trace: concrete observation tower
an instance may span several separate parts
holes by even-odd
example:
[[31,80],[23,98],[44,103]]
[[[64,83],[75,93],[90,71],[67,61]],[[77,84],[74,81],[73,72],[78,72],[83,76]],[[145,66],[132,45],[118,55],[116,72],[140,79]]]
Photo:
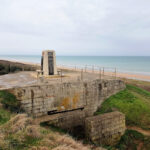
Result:
[[42,52],[41,65],[41,71],[42,71],[44,76],[55,75],[57,75],[56,59],[55,51],[53,50],[46,50]]

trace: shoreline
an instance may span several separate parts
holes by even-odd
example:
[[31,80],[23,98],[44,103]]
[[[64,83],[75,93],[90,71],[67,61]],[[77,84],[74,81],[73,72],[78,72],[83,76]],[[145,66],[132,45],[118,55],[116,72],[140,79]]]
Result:
[[[134,72],[134,74],[130,73],[128,73],[116,72],[116,76],[117,78],[126,79],[132,79],[137,80],[146,81],[150,82],[150,75],[135,74]],[[18,63],[30,65],[35,65],[40,66],[40,65],[39,63],[29,62],[17,60],[1,59],[0,60],[5,61],[15,62]],[[65,69],[75,71],[81,71],[81,69],[76,69],[72,67],[72,68],[65,66],[61,66],[57,65],[57,67],[61,69]],[[114,78],[115,77],[114,72],[110,72],[106,71],[105,74],[107,76],[112,76],[112,74]],[[97,74],[100,72],[96,70],[93,72]],[[86,71],[91,73],[93,71],[91,70],[86,69],[88,70]]]
[[[126,73],[116,72],[116,76],[117,78],[126,79],[132,79],[137,80],[146,81],[150,82],[150,76],[149,75],[145,75],[133,74]],[[81,71],[81,69],[76,69],[67,67],[63,67],[59,66],[58,68],[71,70],[74,71]],[[114,72],[105,72],[105,76],[115,77]],[[97,74],[100,72],[95,70],[95,72],[93,73]],[[87,72],[92,73],[92,70],[87,70]]]

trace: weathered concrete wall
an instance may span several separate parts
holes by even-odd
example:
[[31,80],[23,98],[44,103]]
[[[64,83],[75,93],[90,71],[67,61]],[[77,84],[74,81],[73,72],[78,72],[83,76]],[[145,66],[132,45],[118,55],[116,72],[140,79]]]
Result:
[[[22,108],[30,115],[31,115],[36,118],[39,122],[42,121],[46,121],[51,120],[52,116],[57,116],[52,120],[56,120],[58,126],[62,127],[63,122],[67,124],[74,126],[75,124],[75,120],[80,116],[81,120],[85,118],[86,117],[92,116],[95,111],[101,106],[101,104],[105,99],[119,91],[125,88],[125,84],[122,81],[118,80],[109,80],[105,81],[97,80],[92,80],[94,81],[84,82],[60,83],[53,84],[47,85],[40,85],[17,88],[11,89],[10,91],[15,94],[18,99],[21,103]],[[64,120],[63,121],[59,118],[64,118]],[[74,113],[74,111],[76,111],[79,113]],[[65,126],[68,128],[68,125]],[[53,115],[56,114],[58,115]]]
[[121,113],[116,111],[116,112],[107,113],[105,114],[92,117],[90,117],[85,119],[85,125],[86,137],[93,142],[97,144],[110,145],[115,145],[119,141],[121,137],[124,133],[126,128],[125,125],[125,115]]

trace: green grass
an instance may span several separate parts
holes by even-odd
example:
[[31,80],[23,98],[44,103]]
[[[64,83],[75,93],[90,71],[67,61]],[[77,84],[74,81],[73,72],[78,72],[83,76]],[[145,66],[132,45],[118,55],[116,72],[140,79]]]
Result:
[[13,106],[17,107],[16,103],[17,103],[15,98],[14,95],[11,94],[5,91],[0,91],[0,103],[4,104],[3,105],[3,106],[1,106],[0,107],[0,125],[4,124],[5,123],[10,120],[11,116],[13,113],[9,111],[12,110],[14,109],[14,107],[9,110],[2,107],[4,106],[5,107],[9,108],[12,106]]
[[4,124],[5,123],[9,120],[10,120],[11,114],[9,111],[2,108],[0,108],[0,125]]
[[[150,148],[150,137],[146,137],[142,134],[136,131],[132,130],[126,130],[125,134],[122,136],[120,141],[114,148],[121,150],[125,150],[129,149],[136,150],[138,149],[139,144],[142,144],[142,148],[146,150],[149,150]],[[111,147],[109,148],[107,149],[109,150],[113,150],[113,148]]]
[[126,121],[127,125],[133,125],[138,126],[145,129],[149,129],[150,127],[150,92],[148,92],[142,89],[131,85],[127,85],[126,89],[114,95],[109,98],[103,103],[101,107],[95,114],[101,114],[109,112],[116,110],[123,112],[126,116]]
[[14,135],[11,134],[5,139],[9,141],[9,144],[10,150],[27,150],[31,147],[34,146],[38,146],[40,141],[42,140],[39,138],[35,138],[28,136],[24,136],[24,139],[21,139],[21,140],[14,136]]
[[20,108],[20,103],[13,94],[12,94],[7,91],[0,91],[0,101],[3,105],[3,106],[13,112],[20,112],[21,111]]

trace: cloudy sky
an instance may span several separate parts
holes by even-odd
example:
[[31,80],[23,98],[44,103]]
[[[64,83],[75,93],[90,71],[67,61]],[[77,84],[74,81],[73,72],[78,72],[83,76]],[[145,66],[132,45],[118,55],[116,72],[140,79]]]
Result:
[[150,0],[0,0],[0,54],[27,54],[25,55],[32,54],[39,55],[43,49],[52,49],[56,50],[57,55],[150,55]]

